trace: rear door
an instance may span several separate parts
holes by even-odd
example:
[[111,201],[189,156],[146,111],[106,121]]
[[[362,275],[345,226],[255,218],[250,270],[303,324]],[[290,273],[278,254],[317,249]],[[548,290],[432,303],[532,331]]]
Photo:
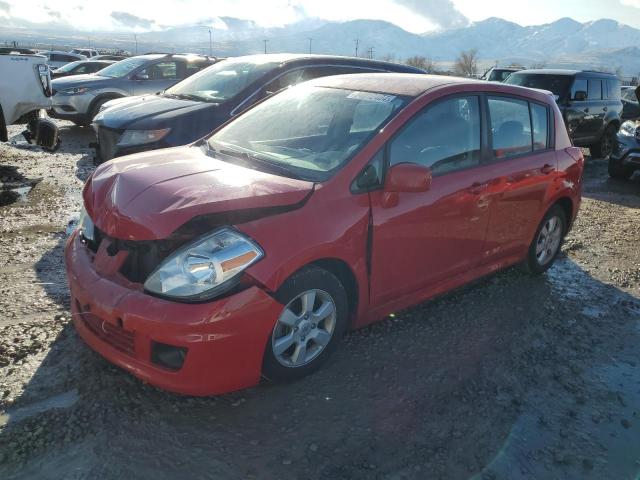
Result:
[[488,167],[491,173],[490,185],[488,191],[491,204],[491,213],[488,225],[483,257],[485,262],[495,261],[513,255],[521,255],[530,243],[544,204],[545,197],[552,184],[557,167],[556,153],[553,147],[553,116],[549,106],[521,98],[501,95],[487,97],[487,108],[489,116],[491,151]]
[[400,163],[414,163],[431,168],[433,176],[430,190],[418,193],[392,193],[376,191],[370,193],[373,229],[371,269],[371,301],[377,307],[430,286],[445,279],[468,271],[480,262],[489,215],[485,191],[488,185],[481,161],[483,142],[481,115],[481,95],[465,94],[444,99],[428,106],[410,120],[404,128],[389,141],[386,150],[386,161],[389,168]]

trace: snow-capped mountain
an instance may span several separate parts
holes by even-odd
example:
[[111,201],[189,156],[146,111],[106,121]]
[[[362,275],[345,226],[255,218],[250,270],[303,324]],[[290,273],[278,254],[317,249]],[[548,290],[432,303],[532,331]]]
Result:
[[[357,42],[359,55],[367,55],[373,49],[374,58],[391,57],[401,60],[416,55],[428,57],[444,64],[451,64],[462,50],[476,48],[483,63],[508,63],[515,62],[523,64],[544,63],[549,66],[574,66],[578,68],[605,68],[613,71],[621,68],[626,75],[636,75],[640,70],[640,56],[636,55],[640,46],[640,30],[608,19],[582,23],[566,17],[549,24],[525,27],[499,18],[491,18],[460,28],[439,31],[421,35],[410,33],[391,23],[378,20],[356,20],[344,22],[330,22],[315,18],[307,18],[278,28],[264,28],[252,21],[228,17],[212,17],[204,19],[195,25],[159,28],[137,33],[138,51],[189,51],[209,53],[209,28],[212,32],[215,54],[227,56],[263,52],[267,41],[267,51],[272,52],[308,52],[332,54],[355,55]],[[25,42],[38,41],[53,45],[75,43],[86,36],[86,32],[55,24],[38,25],[31,23],[21,26],[5,21],[0,27],[0,37]],[[133,52],[134,42],[133,34],[118,32],[93,32],[92,37],[93,46],[127,48]]]

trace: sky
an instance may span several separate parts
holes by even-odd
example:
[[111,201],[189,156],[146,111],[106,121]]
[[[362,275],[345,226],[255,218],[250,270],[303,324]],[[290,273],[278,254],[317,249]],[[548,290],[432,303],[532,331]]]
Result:
[[340,21],[362,18],[387,20],[415,33],[462,26],[491,17],[498,17],[524,25],[548,23],[563,17],[571,17],[582,22],[608,17],[640,29],[640,0],[348,0],[120,0],[0,0],[0,25],[10,17],[40,23],[53,22],[72,25],[77,28],[89,31],[102,30],[140,31],[161,29],[162,27],[197,23],[216,16],[229,16],[253,20],[264,26],[277,26],[312,17]]

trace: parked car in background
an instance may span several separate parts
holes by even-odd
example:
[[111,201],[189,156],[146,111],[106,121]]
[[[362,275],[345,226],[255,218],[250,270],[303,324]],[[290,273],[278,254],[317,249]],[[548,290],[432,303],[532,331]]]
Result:
[[623,105],[623,109],[621,117],[623,121],[626,120],[631,120],[640,118],[640,107],[637,96],[635,91],[637,87],[629,86],[622,86],[621,89],[621,100]]
[[51,69],[55,69],[65,65],[71,62],[82,60],[86,60],[88,58],[83,55],[68,52],[58,51],[46,51],[42,52],[39,52],[40,55],[44,55],[47,59],[47,63]]
[[94,57],[93,56],[92,60],[109,60],[118,61],[123,60],[130,57],[124,55],[106,54],[101,54]]
[[116,62],[113,61],[102,60],[79,60],[81,61],[72,62],[61,67],[52,72],[52,79],[76,75],[87,74],[94,73]]
[[92,58],[99,55],[98,51],[94,49],[84,48],[75,48],[69,51],[72,53],[82,55],[88,58]]
[[500,82],[504,82],[511,74],[516,72],[522,70],[522,68],[512,67],[493,67],[480,78],[487,81]]
[[617,131],[620,127],[623,106],[620,96],[620,80],[613,74],[591,71],[561,70],[525,70],[513,73],[504,83],[546,90],[553,92],[563,114],[563,118],[574,145],[589,148],[592,156],[598,158],[608,158],[612,151]]
[[57,127],[51,122],[42,118],[40,112],[51,105],[51,87],[50,70],[46,63],[46,57],[39,55],[7,54],[0,54],[0,119],[0,141],[8,142],[8,135],[7,126],[13,124],[27,124],[27,129],[24,134],[28,141],[50,150],[56,149],[59,144]]
[[507,266],[522,263],[536,275],[550,269],[579,210],[584,160],[580,149],[572,146],[555,99],[549,93],[500,84],[437,76],[386,73],[331,76],[310,81],[267,98],[194,145],[133,155],[102,164],[88,180],[83,193],[85,211],[78,227],[67,242],[65,254],[73,321],[81,337],[101,355],[149,383],[168,390],[195,395],[217,394],[256,385],[262,376],[278,381],[294,380],[315,371],[331,355],[346,330],[362,326]]
[[[609,159],[608,170],[610,176],[615,179],[626,180],[630,178],[636,170],[640,170],[640,120],[636,117],[632,120],[628,120],[623,123],[617,135],[616,141],[614,145],[614,149]],[[636,105],[638,105],[640,98],[640,87],[629,87],[624,91],[623,96],[632,88],[636,99]]]
[[415,67],[366,59],[334,56],[293,54],[269,54],[232,58],[218,63],[160,93],[133,98],[117,100],[104,105],[105,109],[94,120],[98,141],[97,161],[102,161],[130,153],[191,143],[207,134],[243,110],[276,92],[295,84],[315,78],[331,75],[351,73],[390,72],[424,73]]
[[49,113],[50,117],[74,121],[78,125],[89,125],[103,103],[110,100],[131,95],[140,95],[162,91],[208,66],[214,61],[208,57],[193,55],[152,54],[132,57],[113,64],[92,75],[81,75],[53,80],[53,106]]
[[37,52],[31,49],[19,47],[0,47],[0,54],[16,54],[35,55]]

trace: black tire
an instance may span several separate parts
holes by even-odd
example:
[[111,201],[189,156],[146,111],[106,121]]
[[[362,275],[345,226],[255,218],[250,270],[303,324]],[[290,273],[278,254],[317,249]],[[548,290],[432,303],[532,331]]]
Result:
[[114,99],[115,97],[112,98],[109,97],[105,98],[100,98],[98,99],[92,104],[88,113],[88,120],[87,125],[91,124],[94,118],[99,112],[100,109],[103,104],[109,101]]
[[337,277],[327,270],[314,266],[308,266],[291,276],[280,288],[275,295],[276,299],[286,307],[291,302],[296,302],[298,297],[304,293],[313,290],[322,292],[330,297],[335,308],[334,326],[330,339],[317,356],[305,364],[298,366],[287,366],[282,363],[274,351],[274,341],[279,324],[275,325],[267,342],[263,362],[263,377],[276,382],[284,382],[296,380],[315,372],[328,359],[339,343],[348,325],[348,301],[346,291]]
[[628,180],[633,174],[634,170],[621,164],[619,160],[613,160],[610,156],[608,163],[608,172],[610,177],[614,179],[623,180]]
[[617,141],[615,137],[617,132],[615,125],[609,125],[598,142],[594,144],[589,147],[591,156],[592,158],[596,158],[607,159],[613,151],[614,142]]
[[[564,238],[567,232],[567,221],[564,209],[558,205],[553,205],[545,215],[537,229],[533,239],[529,247],[527,257],[524,263],[524,267],[527,272],[533,275],[539,275],[543,273],[551,267],[555,261],[561,249]],[[555,251],[541,262],[538,256],[537,250],[542,230],[553,217],[557,217],[560,222],[560,240]]]

